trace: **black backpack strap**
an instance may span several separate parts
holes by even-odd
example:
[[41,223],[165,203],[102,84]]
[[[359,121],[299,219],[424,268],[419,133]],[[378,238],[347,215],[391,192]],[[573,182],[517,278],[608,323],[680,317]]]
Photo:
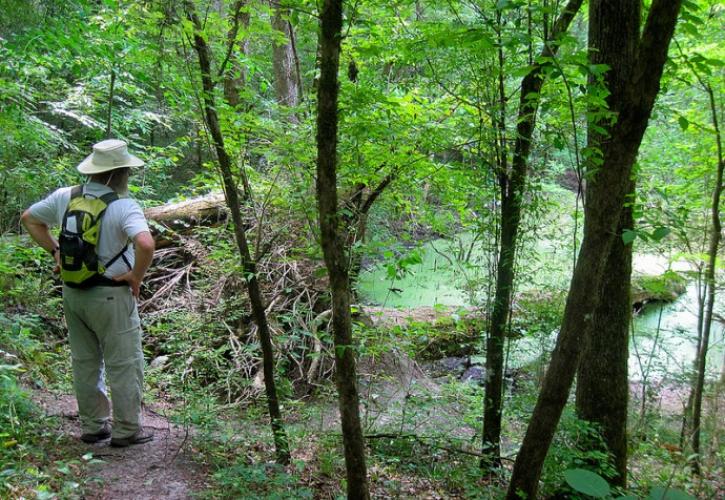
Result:
[[98,198],[106,204],[106,205],[110,205],[113,202],[119,199],[119,198],[118,194],[114,192],[110,192],[103,195]]
[[128,286],[128,283],[124,281],[115,281],[112,279],[100,274],[97,274],[80,284],[70,283],[64,283],[64,285],[71,288],[82,289],[88,289],[97,286],[117,287]]
[[[120,196],[115,192],[109,192],[99,197],[100,200],[104,202],[107,206],[99,215],[100,217],[104,216],[107,209],[110,204],[118,200]],[[128,245],[124,245],[121,251],[112,258],[103,266],[107,269],[117,260],[122,257],[128,267],[128,262],[124,255],[127,249]],[[100,241],[100,232],[99,234],[99,243]],[[101,231],[103,227],[101,223]],[[129,265],[129,271],[131,268]]]
[[129,262],[125,255],[125,254],[128,249],[128,245],[125,245],[122,250],[111,259],[105,264],[105,268],[107,269],[120,258],[122,258],[127,267],[132,271],[132,267]]
[[[106,204],[106,207],[101,210],[97,216],[98,219],[102,219],[111,203],[119,199],[118,193],[113,192],[102,195],[96,198]],[[99,232],[99,242],[100,240],[100,230]],[[101,227],[102,230],[102,224]]]

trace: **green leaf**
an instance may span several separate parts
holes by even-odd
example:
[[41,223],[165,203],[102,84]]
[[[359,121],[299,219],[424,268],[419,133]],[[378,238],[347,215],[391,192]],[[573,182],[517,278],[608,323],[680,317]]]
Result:
[[[511,76],[518,78],[526,76],[535,66],[531,65],[524,65],[526,66],[522,66],[515,69],[511,72]],[[535,93],[537,97],[538,97],[538,93]]]
[[604,498],[610,494],[610,488],[607,482],[599,475],[590,471],[582,469],[570,469],[563,472],[567,483],[576,491],[597,498]]
[[666,227],[657,227],[653,232],[651,236],[655,241],[659,241],[663,239],[665,237],[671,232],[670,228]]
[[678,122],[682,130],[685,131],[689,126],[689,121],[683,116],[679,116],[678,118]]
[[700,9],[698,5],[694,2],[690,0],[683,0],[682,5],[685,8],[690,10],[697,11]]
[[621,237],[624,244],[624,245],[628,245],[632,243],[636,238],[637,234],[636,231],[629,229],[625,229],[627,230],[624,230]]
[[618,497],[614,500],[638,500],[638,497],[634,495],[624,495],[622,496]]
[[650,500],[695,500],[695,498],[687,493],[681,490],[674,488],[668,488],[659,486],[652,489],[648,498]]
[[686,22],[682,23],[682,22],[678,24],[678,30],[686,32],[688,34],[696,37],[700,35],[699,31],[696,26],[695,27],[692,23]]

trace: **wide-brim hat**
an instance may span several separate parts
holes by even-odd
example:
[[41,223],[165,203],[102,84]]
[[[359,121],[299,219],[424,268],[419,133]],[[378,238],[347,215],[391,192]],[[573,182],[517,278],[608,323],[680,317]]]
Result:
[[87,175],[99,174],[115,169],[129,167],[139,167],[145,165],[142,160],[128,152],[127,144],[123,141],[114,139],[110,139],[99,142],[93,146],[93,153],[87,157],[77,166],[77,170],[81,173]]

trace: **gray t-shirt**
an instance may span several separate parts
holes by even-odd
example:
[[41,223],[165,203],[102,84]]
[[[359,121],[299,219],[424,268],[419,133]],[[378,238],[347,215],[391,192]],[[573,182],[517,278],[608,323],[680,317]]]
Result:
[[[124,255],[125,259],[119,258],[103,273],[110,278],[123,274],[129,271],[134,265],[134,253],[132,241],[139,233],[149,230],[144,214],[137,202],[129,198],[123,197],[110,204],[103,217],[101,228],[100,238],[97,249],[100,262],[105,264],[115,257],[125,247]],[[61,225],[66,210],[70,200],[71,187],[65,187],[57,190],[44,199],[32,205],[29,210],[31,215],[51,227]],[[83,192],[96,197],[112,192],[111,188],[99,183],[90,182],[83,186]]]

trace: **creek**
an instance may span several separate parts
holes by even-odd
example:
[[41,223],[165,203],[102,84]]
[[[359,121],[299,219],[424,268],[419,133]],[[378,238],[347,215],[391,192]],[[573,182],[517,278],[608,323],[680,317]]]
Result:
[[[401,250],[396,258],[369,263],[360,277],[358,289],[362,303],[400,309],[414,309],[419,307],[452,306],[465,307],[484,304],[490,291],[487,287],[492,281],[488,275],[487,257],[482,249],[483,243],[467,233],[452,240],[440,239],[427,242],[415,248]],[[644,371],[649,380],[677,382],[692,367],[695,356],[697,320],[697,284],[690,281],[685,292],[672,302],[649,302],[633,319],[629,361],[630,379],[641,380]],[[571,274],[572,264],[571,252],[553,240],[542,238],[529,244],[533,249],[526,257],[526,269],[522,269],[517,288],[519,292],[532,292],[540,295],[545,301],[548,292],[567,289]],[[539,358],[542,352],[552,350],[556,331],[524,337],[516,341],[509,351],[509,366],[515,367],[530,363]],[[710,348],[708,355],[708,377],[717,378],[722,370],[725,354],[725,323],[714,321],[712,325]],[[635,275],[661,275],[667,268],[667,258],[652,254],[635,254],[633,267]],[[725,303],[721,293],[715,308],[715,313],[723,314]],[[671,267],[676,271],[687,270],[687,263],[677,263]]]
[[[641,379],[643,371],[646,375],[649,366],[649,376],[658,379],[671,379],[692,369],[695,357],[698,316],[698,292],[696,283],[692,282],[687,285],[686,292],[672,303],[653,303],[645,306],[643,311],[633,318],[630,348],[629,369],[631,377],[635,380]],[[716,320],[712,324],[707,366],[709,378],[716,378],[722,370],[725,353],[725,324]],[[715,312],[723,311],[723,301],[721,295],[716,302]]]

